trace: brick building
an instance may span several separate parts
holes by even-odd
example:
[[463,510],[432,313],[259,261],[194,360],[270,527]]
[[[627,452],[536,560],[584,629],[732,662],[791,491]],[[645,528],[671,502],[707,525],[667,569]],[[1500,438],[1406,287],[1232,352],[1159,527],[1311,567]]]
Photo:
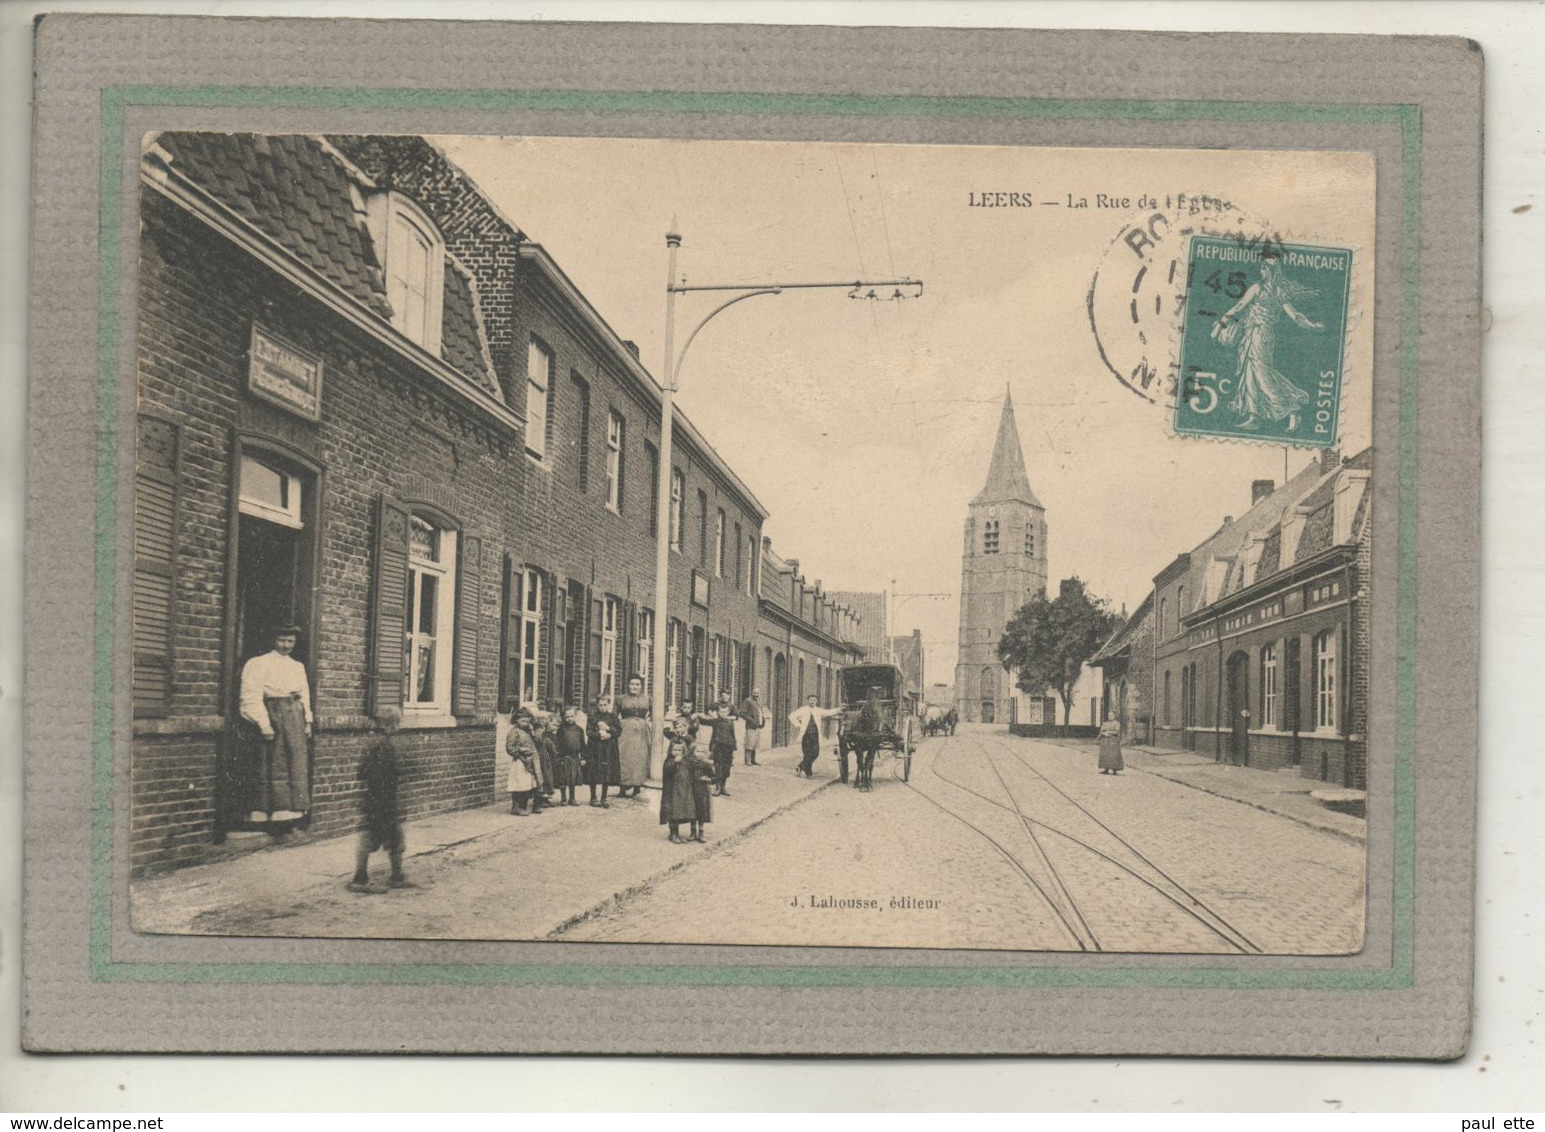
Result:
[[920,629],[914,629],[910,635],[889,637],[891,662],[901,669],[906,682],[905,687],[921,700],[923,696],[925,673],[925,650]]
[[835,706],[840,696],[835,671],[859,661],[865,654],[857,642],[864,628],[858,613],[834,595],[823,592],[820,581],[806,581],[797,559],[784,559],[773,551],[770,538],[763,540],[759,585],[758,646],[760,650],[758,686],[772,719],[772,744],[779,747],[789,741],[787,715],[813,693],[823,707]]
[[871,663],[888,663],[887,601],[885,592],[865,591],[833,591],[828,595],[832,600],[850,609],[856,618],[854,642],[862,649],[864,660]]
[[[295,827],[253,820],[251,751],[238,720],[235,697],[242,663],[266,648],[268,626],[297,621],[316,714],[311,808],[300,826],[335,833],[355,821],[355,770],[374,707],[401,706],[405,807],[410,817],[490,802],[496,777],[495,714],[519,700],[589,702],[636,670],[655,678],[650,648],[659,395],[653,379],[557,265],[432,145],[419,138],[167,134],[154,139],[143,154],[136,530],[132,858],[135,869],[198,861],[215,841],[262,843]],[[670,693],[751,686],[763,507],[679,412],[673,424]]]
[[1366,725],[1370,450],[1346,461],[1330,450],[1278,489],[1268,480],[1253,484],[1251,508],[1159,573],[1153,591],[1155,642],[1154,686],[1155,740],[1159,745],[1205,751],[1222,761],[1268,769],[1297,768],[1303,776],[1363,789],[1366,784]]

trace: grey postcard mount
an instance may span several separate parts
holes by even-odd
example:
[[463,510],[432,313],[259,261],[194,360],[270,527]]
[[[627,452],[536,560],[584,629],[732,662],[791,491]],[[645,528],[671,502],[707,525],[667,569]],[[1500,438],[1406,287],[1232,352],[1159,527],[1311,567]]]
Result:
[[[31,1049],[1457,1056],[1468,1033],[1477,672],[1480,57],[1463,41],[705,26],[456,24],[80,17],[39,24],[31,443],[25,1040]],[[327,1007],[252,1020],[252,1003],[303,998]],[[1264,64],[1288,49],[1314,59],[1324,82]],[[178,68],[149,74],[135,44],[150,38]]]

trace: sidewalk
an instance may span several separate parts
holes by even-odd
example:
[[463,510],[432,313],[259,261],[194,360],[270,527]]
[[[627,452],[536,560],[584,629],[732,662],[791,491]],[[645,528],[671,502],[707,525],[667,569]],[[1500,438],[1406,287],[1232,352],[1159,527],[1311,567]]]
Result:
[[1190,787],[1285,817],[1316,829],[1360,843],[1366,841],[1366,819],[1332,811],[1310,796],[1312,791],[1330,788],[1328,783],[1300,776],[1296,770],[1268,771],[1216,762],[1211,757],[1193,752],[1136,746],[1122,748],[1123,756],[1129,767]]
[[768,818],[804,801],[832,781],[835,761],[823,754],[812,780],[794,775],[799,749],[787,747],[760,752],[756,768],[743,765],[739,751],[728,785],[730,796],[713,798],[713,822],[706,827],[707,845],[672,845],[658,821],[659,791],[646,788],[639,800],[613,801],[607,811],[585,806],[586,788],[578,789],[579,807],[548,809],[536,817],[511,817],[507,803],[424,818],[406,824],[404,872],[414,886],[392,891],[384,885],[388,864],[384,852],[371,855],[372,893],[347,892],[357,839],[354,834],[261,851],[131,882],[132,922],[136,931],[149,933],[398,938],[541,939],[702,856],[723,849]]

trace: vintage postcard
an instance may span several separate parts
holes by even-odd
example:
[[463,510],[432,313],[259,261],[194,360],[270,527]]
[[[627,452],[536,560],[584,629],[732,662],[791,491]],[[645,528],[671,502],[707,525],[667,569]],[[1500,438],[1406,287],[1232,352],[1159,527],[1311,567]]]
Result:
[[[1419,838],[1472,836],[1474,627],[1430,639],[1464,604],[1416,605],[1419,569],[1474,550],[1416,523],[1420,499],[1445,516],[1476,470],[1472,339],[1422,287],[1473,288],[1474,233],[1450,206],[1434,235],[1425,192],[1461,202],[1472,135],[1423,101],[1410,77],[1440,64],[1359,39],[1325,64],[1387,74],[1388,98],[1343,108],[1242,87],[1228,98],[1187,91],[886,94],[628,90],[618,71],[433,91],[187,77],[172,90],[90,77],[98,132],[67,142],[70,70],[40,69],[39,185],[73,183],[72,144],[95,155],[96,278],[35,316],[90,327],[42,351],[45,364],[89,342],[71,377],[35,381],[34,461],[74,465],[33,483],[71,500],[33,535],[35,687],[84,687],[81,703],[31,717],[40,744],[90,735],[60,766],[94,799],[90,814],[66,816],[56,787],[31,794],[28,902],[32,971],[180,1018],[176,1033],[82,1035],[37,980],[36,1048],[841,1052],[1452,1053],[1463,1022],[1397,1032],[1410,1016],[1461,1018],[1470,955],[1461,855],[1418,856]],[[788,51],[788,80],[852,69],[864,35],[676,28],[709,55],[765,35]],[[319,987],[345,1005],[321,1024],[242,1035],[221,1026],[253,986]],[[587,35],[608,59],[642,30],[505,27],[491,33],[523,60]],[[1175,45],[1197,72],[1260,81],[1246,63],[1265,41]],[[43,56],[83,37],[113,58],[112,19],[46,24]],[[99,405],[84,458],[60,414],[72,379]],[[1011,36],[1026,76],[1072,43]],[[222,24],[189,20],[163,29],[190,52]],[[1464,89],[1479,74],[1453,45],[1430,46]],[[328,34],[333,24],[280,21],[263,34]],[[95,603],[57,598],[88,567]],[[475,25],[433,29],[452,54]],[[686,1024],[712,1000],[710,1031]]]
[[[1303,955],[1356,953],[1363,943],[1370,521],[1374,162],[1358,153],[164,132],[145,136],[141,168],[131,897],[136,930],[168,933]],[[675,435],[661,436],[662,379],[674,377]]]

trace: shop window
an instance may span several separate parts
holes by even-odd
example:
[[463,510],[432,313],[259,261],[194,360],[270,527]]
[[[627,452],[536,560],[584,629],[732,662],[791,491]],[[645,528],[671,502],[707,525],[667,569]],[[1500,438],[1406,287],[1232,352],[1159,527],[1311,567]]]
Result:
[[615,511],[621,511],[623,494],[624,448],[625,422],[620,414],[613,410],[608,413],[606,466],[607,472],[607,505]]
[[1335,630],[1327,630],[1315,636],[1313,643],[1315,686],[1315,726],[1317,730],[1333,730],[1337,725],[1337,643]]
[[528,346],[526,417],[526,449],[539,460],[545,460],[550,434],[550,400],[553,393],[554,353],[533,335]]
[[366,207],[369,226],[383,267],[393,326],[414,342],[438,356],[441,346],[445,245],[435,225],[411,200],[395,192],[373,196]]

